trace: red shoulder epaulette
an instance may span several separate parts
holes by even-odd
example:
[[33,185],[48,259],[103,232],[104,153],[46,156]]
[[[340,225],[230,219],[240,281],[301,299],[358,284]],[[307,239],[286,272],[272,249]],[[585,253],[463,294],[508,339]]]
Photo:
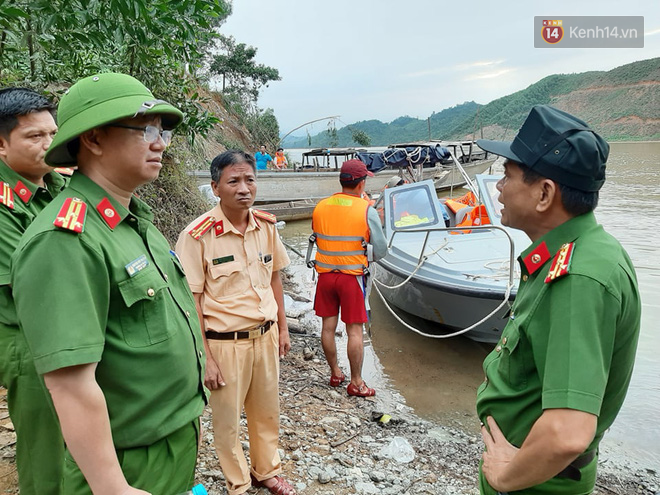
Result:
[[212,228],[215,222],[215,218],[212,216],[206,216],[200,223],[187,232],[196,240],[199,240],[202,236]]
[[569,273],[571,259],[573,254],[574,247],[574,243],[565,243],[560,249],[555,256],[545,281],[545,283],[549,283]]
[[78,233],[83,233],[86,217],[86,212],[87,206],[85,202],[78,198],[67,198],[64,202],[53,223],[57,227],[69,230]]
[[276,215],[275,215],[271,213],[255,209],[252,209],[253,213],[256,217],[267,221],[274,224],[278,221],[277,220]]
[[5,205],[10,209],[14,209],[14,203],[13,192],[9,184],[4,182],[0,182],[0,203]]
[[66,167],[57,167],[53,169],[53,170],[61,175],[66,176],[72,176],[74,171],[72,168]]

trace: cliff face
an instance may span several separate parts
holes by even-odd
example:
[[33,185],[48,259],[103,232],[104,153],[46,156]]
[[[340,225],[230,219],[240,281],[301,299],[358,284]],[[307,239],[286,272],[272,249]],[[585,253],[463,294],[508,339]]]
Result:
[[227,110],[220,93],[204,91],[201,87],[199,91],[207,100],[201,105],[216,116],[221,121],[210,130],[205,138],[198,138],[191,150],[195,158],[196,166],[191,169],[207,169],[212,159],[220,153],[229,148],[235,148],[242,149],[249,153],[254,153],[258,148],[255,144],[253,136],[234,114]]
[[641,139],[660,139],[660,91],[660,81],[642,81],[630,84],[593,86],[557,96],[551,104],[561,109],[579,116],[589,123],[606,138],[612,140]]
[[451,133],[453,137],[467,138],[472,136],[475,120],[482,124],[484,137],[494,139],[510,138],[520,126],[532,106],[536,104],[549,104],[575,115],[584,120],[608,140],[656,140],[660,138],[660,58],[631,63],[606,72],[590,72],[579,74],[563,74],[549,76],[521,91],[494,101],[479,108],[479,113],[457,124]]

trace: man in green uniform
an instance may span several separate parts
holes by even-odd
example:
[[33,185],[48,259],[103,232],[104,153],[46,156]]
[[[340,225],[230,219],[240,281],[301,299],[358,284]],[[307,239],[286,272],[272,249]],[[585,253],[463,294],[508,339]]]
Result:
[[11,275],[18,318],[32,352],[37,372],[43,375],[56,409],[67,446],[63,491],[66,495],[99,494],[134,494],[175,495],[191,488],[193,481],[199,433],[198,418],[205,405],[203,344],[193,298],[181,267],[166,240],[153,225],[151,210],[133,194],[137,187],[158,177],[163,152],[171,139],[171,129],[181,121],[182,113],[166,102],[156,99],[141,83],[128,75],[105,73],[79,80],[61,99],[58,109],[59,130],[45,157],[50,166],[78,166],[67,188],[38,216],[25,233],[11,261]]
[[477,142],[482,149],[505,157],[505,177],[498,182],[503,224],[524,231],[533,243],[520,255],[521,280],[508,323],[498,344],[484,362],[485,380],[478,390],[477,411],[483,424],[482,435],[486,447],[480,471],[480,493],[568,494],[575,495],[592,493],[595,484],[598,445],[622,405],[632,373],[640,325],[640,300],[634,268],[627,254],[618,242],[597,224],[593,212],[598,202],[598,192],[605,180],[605,165],[609,151],[609,145],[583,121],[550,106],[535,106],[512,143],[481,140]]
[[64,445],[58,421],[42,379],[35,371],[33,361],[19,327],[11,291],[9,261],[23,234],[35,217],[64,188],[64,178],[50,168],[44,161],[44,156],[57,130],[53,115],[55,107],[44,97],[31,90],[22,88],[7,88],[0,91],[0,233],[0,335],[0,383],[6,388],[9,413],[16,432],[16,461],[21,495],[42,495],[59,494],[63,463]]

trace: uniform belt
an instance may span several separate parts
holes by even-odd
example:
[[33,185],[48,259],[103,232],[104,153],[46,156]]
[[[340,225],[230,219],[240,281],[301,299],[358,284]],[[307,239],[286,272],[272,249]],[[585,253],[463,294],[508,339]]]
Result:
[[205,331],[207,339],[218,340],[230,340],[253,339],[259,337],[267,332],[275,322],[273,321],[267,321],[261,325],[245,331],[227,332],[222,333],[211,331]]
[[554,477],[559,478],[568,478],[577,481],[581,481],[581,474],[580,469],[586,466],[595,458],[597,453],[596,449],[595,449],[581,455],[577,458],[568,466],[558,474]]

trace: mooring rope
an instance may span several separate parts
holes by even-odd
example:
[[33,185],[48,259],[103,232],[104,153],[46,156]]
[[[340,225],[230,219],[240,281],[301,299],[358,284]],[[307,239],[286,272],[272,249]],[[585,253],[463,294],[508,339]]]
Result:
[[[426,333],[410,325],[399,317],[394,311],[384,297],[377,285],[374,285],[376,291],[391,314],[403,325],[410,330],[420,335],[425,337],[439,339],[452,338],[466,333],[480,325],[497,313],[509,300],[511,289],[513,288],[513,284],[507,283],[506,293],[503,301],[491,312],[479,321],[468,327],[452,333],[439,335]],[[375,282],[380,283],[375,278],[374,279]]]
[[399,284],[395,286],[389,286],[379,281],[374,278],[374,282],[388,289],[395,289],[400,287],[407,283],[421,267],[428,257],[435,254],[447,245],[449,241],[445,240],[443,244],[433,251],[426,255],[422,256],[419,262],[413,271],[404,281]]

